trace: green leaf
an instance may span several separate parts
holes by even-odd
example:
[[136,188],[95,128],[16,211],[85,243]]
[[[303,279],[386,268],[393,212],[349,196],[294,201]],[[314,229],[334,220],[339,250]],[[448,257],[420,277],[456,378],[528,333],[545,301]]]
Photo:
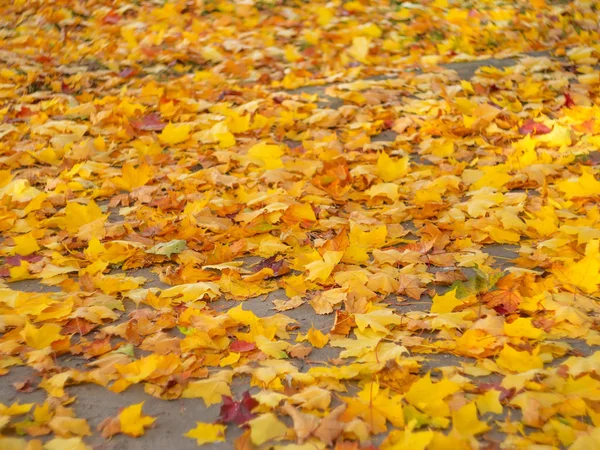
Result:
[[187,245],[185,240],[173,240],[168,242],[158,244],[147,250],[146,249],[146,253],[166,256],[170,258],[172,254],[178,254],[187,249]]

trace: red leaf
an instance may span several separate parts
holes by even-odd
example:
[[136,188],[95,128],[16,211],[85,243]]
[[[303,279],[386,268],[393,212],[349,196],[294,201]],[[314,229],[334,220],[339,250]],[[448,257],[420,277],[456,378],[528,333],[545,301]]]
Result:
[[138,73],[137,69],[136,69],[132,67],[125,67],[121,72],[120,71],[118,75],[123,78],[129,78],[133,76]]
[[256,349],[256,347],[255,343],[248,342],[240,340],[237,340],[231,343],[229,348],[231,351],[243,353],[244,352],[248,352]]
[[70,94],[72,94],[76,91],[63,81],[62,83],[61,81],[61,89],[63,93]]
[[277,260],[277,256],[275,255],[264,260],[252,267],[254,273],[258,272],[265,268],[269,268],[273,270],[273,277],[279,277],[291,271],[289,267],[284,259]]
[[80,318],[70,319],[65,325],[62,326],[61,334],[63,335],[78,334],[85,335],[93,330],[98,327],[98,325],[86,321]]
[[114,24],[118,23],[121,18],[121,16],[117,13],[113,11],[110,11],[103,19],[103,23],[108,24]]
[[36,61],[44,64],[47,63],[52,63],[53,59],[49,56],[43,55],[42,55],[35,57],[35,59]]
[[33,254],[31,255],[23,256],[19,255],[11,256],[5,258],[4,263],[11,266],[15,266],[16,267],[21,265],[21,261],[26,261],[30,263],[39,262],[42,258],[42,256]]
[[143,131],[161,131],[165,128],[166,124],[161,121],[157,113],[152,113],[145,116],[140,120],[133,121],[131,124],[135,129]]
[[563,106],[569,108],[576,106],[576,105],[572,97],[569,93],[565,92],[564,94],[565,98],[565,102]]
[[536,122],[531,119],[529,119],[519,128],[519,132],[523,135],[532,134],[540,135],[549,133],[552,129],[541,123]]
[[21,118],[28,117],[36,114],[24,105],[16,115],[17,117]]
[[483,300],[487,303],[487,306],[496,310],[496,312],[502,315],[507,315],[516,312],[522,299],[519,293],[516,291],[508,289],[501,289],[493,291],[487,293],[483,296]]
[[242,400],[238,402],[234,401],[230,396],[223,396],[223,404],[220,411],[218,422],[223,423],[234,423],[238,425],[242,425],[253,418],[254,416],[251,411],[260,403],[251,397],[248,391],[243,393]]

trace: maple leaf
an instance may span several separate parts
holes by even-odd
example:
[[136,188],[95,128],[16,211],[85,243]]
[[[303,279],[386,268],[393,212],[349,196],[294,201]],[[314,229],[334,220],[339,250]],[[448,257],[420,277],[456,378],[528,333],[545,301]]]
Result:
[[181,124],[177,125],[170,123],[163,128],[159,138],[163,143],[170,145],[174,145],[178,144],[187,140],[189,136],[191,130],[191,126],[186,124]]
[[133,437],[138,437],[144,434],[144,429],[153,425],[156,419],[152,417],[142,415],[142,409],[144,402],[128,406],[121,411],[119,415],[119,420],[121,428],[121,432]]
[[39,328],[28,322],[26,322],[21,334],[26,344],[31,347],[39,350],[49,347],[54,342],[64,339],[66,337],[61,334],[61,326],[51,323],[44,324]]
[[576,106],[576,104],[573,99],[569,92],[565,92],[564,94],[565,100],[564,107],[569,108]]
[[477,414],[477,408],[474,401],[465,405],[452,413],[452,421],[454,429],[462,438],[469,437],[483,433],[490,429],[490,427],[487,423],[479,421]]
[[404,157],[397,160],[393,160],[384,152],[379,154],[377,162],[377,172],[379,177],[385,182],[390,182],[402,177],[408,173],[409,165],[409,157]]
[[187,244],[185,240],[173,240],[171,241],[157,244],[146,251],[147,253],[166,256],[170,258],[172,254],[178,254],[187,249]]
[[[40,247],[36,239],[31,232],[26,234],[14,237],[13,239],[15,244],[14,251],[17,255],[23,256],[27,256],[40,250]],[[14,265],[20,265],[18,264],[11,264]],[[31,259],[28,261],[31,262]]]
[[539,369],[543,367],[543,360],[538,356],[539,352],[539,348],[536,348],[533,352],[533,354],[527,351],[520,351],[515,349],[509,345],[505,345],[499,354],[496,363],[501,367],[512,372],[520,373],[535,369]]
[[367,424],[370,428],[372,433],[379,433],[387,430],[386,422],[388,421],[397,427],[404,427],[404,418],[402,409],[401,396],[390,395],[387,389],[381,389],[378,383],[372,382],[366,385],[358,395],[358,399],[350,398],[342,398],[349,405],[344,412],[342,417],[361,417]]
[[387,327],[390,325],[398,325],[402,323],[402,317],[394,314],[392,310],[386,309],[375,309],[365,314],[354,314],[354,320],[360,331],[364,331],[368,327],[369,327],[376,331],[382,332],[386,334],[390,332]]
[[497,312],[501,314],[511,314],[516,311],[522,301],[522,297],[518,290],[518,278],[513,274],[509,274],[498,280],[495,284],[496,289],[486,293],[482,298],[488,307],[496,309]]
[[455,308],[464,304],[466,299],[461,299],[457,298],[457,289],[453,289],[442,295],[435,295],[432,300],[431,313],[448,313],[452,312]]
[[267,170],[276,169],[284,166],[280,158],[283,153],[278,145],[268,144],[264,142],[255,145],[249,149],[248,154],[252,159],[256,161]]
[[260,404],[255,399],[251,397],[248,391],[245,391],[242,396],[242,400],[236,402],[230,397],[225,395],[222,397],[223,403],[220,410],[218,421],[222,423],[234,423],[241,426],[256,416],[252,414],[252,410]]
[[320,421],[318,417],[310,414],[302,413],[287,402],[281,409],[288,414],[292,418],[294,430],[299,444],[302,444],[307,438],[313,434],[319,426]]
[[184,436],[195,439],[198,445],[216,442],[221,442],[225,441],[225,432],[226,428],[224,425],[212,424],[197,422],[196,427],[188,431]]
[[557,185],[558,189],[565,194],[566,198],[570,199],[576,197],[588,197],[600,195],[600,182],[595,179],[594,175],[588,172],[584,172],[580,177],[561,180]]
[[429,372],[424,377],[416,381],[405,395],[407,401],[428,414],[435,416],[446,416],[450,415],[448,404],[444,402],[444,398],[460,390],[459,385],[447,379],[443,379],[436,383],[432,383]]
[[229,347],[231,351],[238,352],[249,352],[255,349],[256,349],[256,344],[254,343],[241,340],[236,340],[231,343]]
[[205,380],[190,381],[182,393],[182,398],[202,398],[207,407],[215,404],[220,403],[222,396],[231,396],[231,392],[229,384],[231,380],[230,374],[224,372],[224,373],[216,375]]
[[344,413],[347,407],[344,403],[329,412],[327,416],[322,420],[320,422],[317,428],[313,431],[313,435],[329,446],[339,437],[345,428],[345,424],[339,420]]
[[142,119],[132,121],[131,124],[136,129],[144,131],[162,131],[166,126],[166,124],[162,122],[159,115],[155,113],[145,115]]
[[422,294],[426,289],[420,286],[420,279],[418,276],[410,274],[406,274],[402,273],[404,274],[400,274],[398,279],[399,283],[398,294],[405,294],[412,298],[416,300],[420,299]]
[[284,259],[278,259],[276,255],[268,258],[253,266],[253,271],[256,273],[261,271],[264,269],[269,269],[273,272],[268,276],[273,277],[279,277],[286,274],[290,272],[290,269],[287,263]]
[[317,280],[326,281],[329,276],[335,267],[343,257],[344,252],[338,251],[326,251],[321,260],[314,261],[306,265],[306,269],[310,271],[307,280],[312,281]]
[[122,176],[111,179],[120,189],[131,191],[145,185],[150,181],[152,174],[152,169],[149,165],[145,164],[135,167],[132,164],[126,163],[122,166]]
[[266,442],[273,440],[280,440],[286,437],[288,429],[286,425],[282,422],[272,413],[264,413],[248,422],[250,429],[251,442],[256,445],[261,445]]
[[451,285],[458,281],[466,281],[467,278],[462,271],[458,270],[452,270],[448,271],[444,271],[435,273],[434,283],[438,285],[447,286]]
[[552,129],[541,123],[535,121],[531,119],[529,119],[519,128],[519,132],[524,135],[531,134],[535,134],[537,135],[551,133]]

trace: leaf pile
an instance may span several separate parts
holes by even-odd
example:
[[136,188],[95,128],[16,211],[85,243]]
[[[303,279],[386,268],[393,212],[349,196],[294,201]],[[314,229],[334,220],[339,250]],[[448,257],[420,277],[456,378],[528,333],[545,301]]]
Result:
[[[598,2],[532,2],[260,1],[90,1],[16,2],[2,6],[0,90],[0,376],[24,365],[33,376],[15,386],[20,394],[39,389],[48,397],[44,402],[0,404],[0,448],[86,449],[93,434],[138,436],[161,432],[161,419],[142,414],[142,403],[126,402],[95,430],[75,414],[71,386],[93,384],[122,395],[139,383],[149,397],[187,402],[188,436],[200,445],[236,438],[236,448],[315,449],[444,449],[547,447],[595,448],[600,437],[600,304],[600,192],[598,149],[600,145]],[[493,56],[500,58],[549,49],[496,67],[481,65],[469,80],[442,64]],[[220,404],[214,423],[196,422],[193,411]],[[231,387],[237,383],[245,386],[243,395]]]

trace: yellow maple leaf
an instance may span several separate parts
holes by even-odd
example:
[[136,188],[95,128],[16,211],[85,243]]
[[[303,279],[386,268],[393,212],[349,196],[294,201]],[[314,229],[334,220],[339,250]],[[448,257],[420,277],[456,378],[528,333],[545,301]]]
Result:
[[269,144],[265,142],[262,142],[255,145],[248,150],[248,155],[252,160],[256,162],[266,170],[270,170],[283,167],[283,163],[281,159],[283,152],[279,145],[273,144]]
[[182,394],[182,398],[202,398],[204,401],[207,407],[215,404],[220,403],[223,395],[231,396],[231,391],[229,385],[232,376],[230,372],[223,372],[207,379],[194,381],[189,382]]
[[546,144],[546,146],[553,147],[565,147],[571,145],[572,141],[570,128],[556,124],[555,124],[550,132],[546,134],[542,134],[535,136],[534,140],[538,142],[542,142]]
[[289,44],[285,46],[284,51],[284,56],[287,61],[291,62],[295,62],[301,59],[302,57],[301,53],[298,50],[295,46]]
[[471,187],[472,191],[486,187],[500,188],[511,180],[512,176],[507,173],[510,169],[506,164],[499,164],[494,166],[482,167],[480,170],[482,175]]
[[19,255],[26,256],[36,252],[41,249],[38,243],[32,232],[29,233],[25,234],[14,237],[13,239],[15,243],[14,252]]
[[409,169],[409,159],[407,156],[396,160],[392,159],[387,153],[381,152],[378,157],[376,168],[377,170],[377,174],[385,183],[393,181],[406,175]]
[[385,245],[387,234],[387,227],[384,225],[379,225],[365,230],[362,226],[350,220],[349,245],[345,251],[343,258],[345,262],[354,263],[363,263],[368,261],[368,252],[375,248],[379,248]]
[[370,427],[372,433],[378,433],[386,431],[386,422],[388,421],[397,427],[404,427],[404,418],[401,395],[390,394],[389,389],[382,389],[377,382],[372,382],[366,384],[362,390],[358,393],[358,399],[344,396],[343,401],[347,403],[348,407],[342,416],[348,419],[356,417],[362,418]]
[[196,439],[197,445],[203,445],[209,443],[225,441],[225,435],[226,427],[225,425],[197,422],[195,427],[183,435],[190,438]]
[[272,341],[261,335],[257,335],[255,339],[256,344],[258,349],[267,355],[273,358],[279,359],[283,359],[288,358],[287,351],[291,345],[287,342],[282,340],[276,341]]
[[311,281],[317,280],[326,281],[329,276],[342,257],[345,252],[339,251],[326,251],[321,260],[313,261],[305,266],[309,271],[308,280]]
[[230,129],[225,121],[222,121],[215,124],[208,133],[212,141],[218,141],[219,147],[224,148],[228,148],[233,146],[237,143],[234,134],[230,130]]
[[138,437],[144,435],[144,429],[152,425],[156,419],[152,417],[142,415],[142,409],[144,402],[143,402],[126,407],[119,413],[119,420],[122,433],[126,434],[133,437]]
[[146,164],[142,164],[137,167],[129,163],[125,163],[122,167],[122,176],[113,178],[112,180],[121,190],[131,191],[148,183],[152,177],[152,168]]
[[476,406],[481,415],[490,412],[496,414],[502,414],[503,408],[499,400],[500,394],[501,393],[499,390],[491,389],[479,396],[475,400]]
[[74,437],[70,438],[55,438],[49,441],[44,444],[44,450],[91,450],[91,447],[90,447],[84,443],[81,437]]
[[413,419],[413,423],[408,425],[406,430],[393,430],[383,444],[381,448],[387,450],[423,450],[428,449],[434,438],[435,434],[432,430],[422,431],[413,431],[417,421]]
[[512,372],[520,373],[535,369],[539,369],[543,368],[543,361],[539,355],[539,347],[534,349],[533,353],[526,351],[519,351],[508,345],[505,345],[497,357],[496,362],[501,368],[508,370]]
[[250,429],[252,443],[256,445],[260,445],[271,440],[280,440],[286,437],[288,429],[286,425],[282,422],[272,413],[265,413],[248,422]]
[[92,200],[87,205],[83,205],[78,203],[72,202],[68,203],[65,209],[64,228],[70,233],[75,233],[79,231],[82,226],[89,224],[97,220],[105,218],[99,206]]
[[323,348],[329,341],[329,334],[325,335],[319,330],[312,327],[308,331],[306,336],[308,341],[313,347],[318,348]]
[[366,195],[370,196],[371,200],[377,197],[382,197],[387,198],[393,202],[397,201],[399,197],[399,185],[394,183],[380,183],[372,186],[367,190],[365,192]]
[[5,406],[4,404],[0,403],[0,415],[11,416],[26,414],[30,411],[34,404],[32,403],[25,404],[21,404],[17,401],[9,406]]
[[415,382],[405,396],[406,400],[413,405],[423,411],[433,416],[441,416],[445,417],[450,415],[450,410],[448,404],[443,400],[448,396],[460,390],[460,386],[450,380],[444,379],[436,383],[432,383],[429,371],[426,375]]
[[435,295],[432,300],[431,312],[440,314],[452,312],[455,308],[463,304],[464,300],[456,298],[457,288],[449,291],[443,295]]
[[389,333],[387,326],[392,325],[397,325],[402,323],[402,317],[395,314],[391,309],[381,309],[377,310],[373,310],[365,314],[355,314],[354,317],[356,324],[361,332],[365,330],[368,327],[372,328],[373,330],[387,334]]
[[65,416],[55,416],[49,421],[48,425],[58,436],[67,438],[73,435],[80,436],[89,436],[92,434],[89,426],[85,419]]
[[452,416],[453,430],[458,433],[461,437],[468,438],[485,432],[491,428],[486,422],[479,421],[477,414],[477,409],[475,403],[472,402],[465,405],[461,408],[455,411],[453,411]]
[[168,123],[164,128],[159,136],[160,141],[166,144],[171,145],[175,145],[179,143],[183,142],[188,139],[191,130],[191,126],[187,124],[182,124],[176,125],[172,123]]
[[322,27],[328,25],[335,16],[335,13],[333,9],[322,6],[317,9],[317,23]]
[[64,339],[67,337],[60,334],[61,328],[59,325],[51,323],[45,323],[40,328],[36,328],[32,323],[26,321],[24,328],[21,332],[21,335],[25,342],[28,346],[39,350],[48,348],[53,342]]
[[561,281],[575,286],[587,293],[593,293],[597,291],[600,284],[600,254],[599,250],[600,244],[600,240],[591,240],[586,244],[585,255],[582,259],[575,263],[568,264],[566,267],[562,267],[554,272]]
[[516,337],[523,337],[533,339],[541,339],[547,334],[542,330],[533,326],[533,319],[531,318],[520,317],[510,323],[504,323],[504,331],[507,336]]
[[39,386],[47,391],[49,395],[59,398],[65,395],[64,389],[65,385],[72,375],[72,371],[69,370],[65,372],[59,373],[47,379],[42,380],[39,384]]
[[369,38],[362,36],[360,37],[354,37],[352,41],[352,46],[348,50],[348,54],[353,58],[361,62],[367,64],[369,59],[367,59],[371,42]]
[[566,198],[569,199],[576,197],[590,197],[600,195],[600,181],[597,181],[592,173],[585,171],[580,177],[563,180],[557,183],[557,188],[564,193]]

